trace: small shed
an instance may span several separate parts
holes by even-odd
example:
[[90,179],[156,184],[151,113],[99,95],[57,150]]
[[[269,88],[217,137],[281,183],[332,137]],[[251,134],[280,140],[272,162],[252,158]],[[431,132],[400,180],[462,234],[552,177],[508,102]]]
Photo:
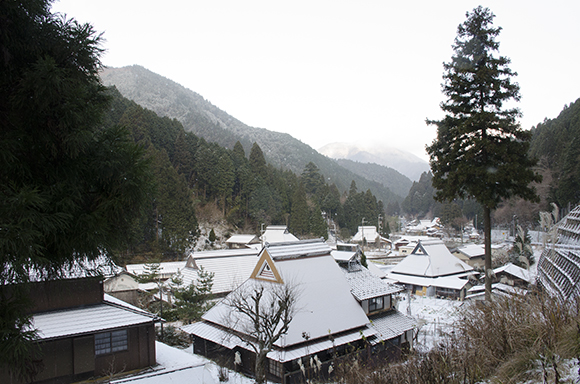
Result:
[[236,234],[231,236],[227,241],[226,239],[226,244],[229,249],[234,249],[247,248],[251,247],[256,244],[260,244],[260,240],[258,236],[250,234]]

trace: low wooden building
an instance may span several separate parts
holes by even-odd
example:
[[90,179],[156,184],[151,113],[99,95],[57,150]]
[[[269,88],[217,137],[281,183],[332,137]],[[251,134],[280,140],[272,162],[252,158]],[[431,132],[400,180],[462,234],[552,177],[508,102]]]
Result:
[[[82,277],[32,282],[30,288],[32,324],[38,333],[42,356],[40,364],[43,368],[32,382],[51,383],[68,383],[146,368],[156,364],[155,339],[155,322],[160,320],[151,314],[104,294],[102,277]],[[0,372],[0,382],[10,384],[20,382],[5,372]],[[4,286],[5,294],[10,294],[10,286]]]

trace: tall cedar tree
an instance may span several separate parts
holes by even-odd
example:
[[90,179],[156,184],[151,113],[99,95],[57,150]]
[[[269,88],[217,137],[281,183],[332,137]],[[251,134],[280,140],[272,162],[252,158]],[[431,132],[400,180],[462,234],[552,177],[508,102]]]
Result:
[[510,60],[503,56],[494,56],[500,45],[495,39],[502,29],[492,27],[494,15],[488,8],[478,7],[466,14],[467,20],[458,27],[451,62],[445,63],[442,88],[448,100],[441,103],[441,108],[446,114],[442,120],[426,122],[437,126],[437,137],[427,149],[433,174],[433,186],[437,189],[436,197],[439,201],[452,200],[457,197],[474,197],[484,208],[486,291],[486,301],[491,298],[491,282],[489,273],[491,268],[491,211],[504,199],[516,196],[529,200],[538,200],[535,190],[529,183],[541,181],[541,177],[531,169],[538,161],[527,156],[531,133],[522,130],[516,119],[522,115],[518,108],[505,108],[503,103],[520,100],[519,85],[511,80],[517,74],[508,67]]
[[148,165],[140,148],[130,140],[126,131],[116,127],[105,129],[98,125],[108,100],[98,76],[101,38],[89,24],[81,24],[50,13],[50,0],[0,1],[0,162],[0,328],[0,371],[8,370],[22,381],[30,381],[37,371],[36,359],[28,312],[25,304],[28,282],[32,273],[45,273],[53,278],[80,258],[92,259],[124,246],[133,221],[140,213],[148,191]]

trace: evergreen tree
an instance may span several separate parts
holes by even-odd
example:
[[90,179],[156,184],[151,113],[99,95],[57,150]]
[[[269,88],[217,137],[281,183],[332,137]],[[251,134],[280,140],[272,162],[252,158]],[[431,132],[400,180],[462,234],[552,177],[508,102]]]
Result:
[[289,228],[291,232],[298,236],[301,236],[309,232],[309,209],[307,203],[306,195],[304,186],[301,182],[298,187],[295,191],[292,200],[292,204],[290,214],[290,219]]
[[301,175],[301,181],[304,185],[305,190],[306,194],[314,197],[317,199],[321,199],[320,195],[323,191],[325,185],[324,178],[320,173],[319,169],[313,162],[309,162],[305,167]]
[[563,155],[563,162],[560,173],[560,178],[555,192],[558,205],[562,207],[566,207],[570,204],[574,206],[580,202],[580,137],[574,137],[569,143]]
[[1,1],[0,4],[0,203],[0,370],[9,371],[22,382],[31,382],[37,370],[38,351],[34,349],[34,335],[26,303],[28,282],[32,272],[58,277],[65,267],[82,258],[92,259],[125,248],[133,222],[140,214],[148,192],[148,166],[141,149],[131,141],[127,131],[118,127],[104,128],[99,124],[109,99],[99,79],[101,39],[92,27],[51,13],[49,0]]
[[473,197],[484,206],[484,222],[486,257],[486,300],[491,299],[491,282],[490,278],[491,262],[491,212],[503,199],[516,196],[526,199],[536,199],[535,189],[530,187],[529,183],[542,180],[532,169],[536,161],[528,158],[527,153],[529,145],[530,133],[522,130],[516,120],[520,115],[518,108],[505,108],[504,104],[510,100],[520,101],[519,86],[511,80],[516,75],[508,66],[510,59],[494,55],[500,45],[495,39],[502,29],[492,27],[494,15],[489,9],[480,6],[466,14],[467,20],[458,27],[451,62],[444,64],[443,91],[448,99],[440,105],[446,115],[441,121],[427,121],[437,126],[437,137],[427,149],[433,174],[433,186],[437,189],[436,198],[441,201],[457,198]]
[[265,158],[261,149],[257,143],[254,143],[251,149],[249,157],[249,162],[252,172],[256,175],[260,177],[264,180],[267,180],[268,178],[267,164]]
[[179,278],[173,279],[174,286],[172,292],[175,299],[173,311],[177,319],[185,324],[189,324],[200,320],[202,315],[211,308],[211,304],[214,273],[206,271],[203,267],[199,267],[197,280],[188,286],[183,286]]

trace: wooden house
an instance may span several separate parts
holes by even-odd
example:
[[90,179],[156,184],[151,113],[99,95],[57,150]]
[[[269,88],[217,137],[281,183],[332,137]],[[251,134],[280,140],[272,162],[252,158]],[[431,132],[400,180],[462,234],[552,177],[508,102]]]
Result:
[[[341,268],[331,255],[331,248],[320,239],[264,245],[260,252],[256,265],[249,277],[236,291],[245,292],[260,287],[273,290],[279,285],[292,284],[299,292],[295,313],[287,331],[274,345],[274,349],[267,354],[267,380],[286,384],[303,382],[312,377],[327,379],[331,374],[335,365],[346,355],[357,353],[370,358],[374,353],[389,356],[398,356],[402,347],[411,345],[414,321],[394,311],[392,295],[400,291],[400,287],[384,283],[379,279],[373,279],[373,286],[367,285],[370,276],[367,269],[350,269]],[[248,320],[228,305],[228,296],[205,314],[202,321],[181,327],[193,337],[195,353],[210,357],[221,358],[223,362],[249,375],[253,375],[255,356],[251,344],[256,342],[249,334],[245,325]],[[376,315],[376,323],[370,319]]]

